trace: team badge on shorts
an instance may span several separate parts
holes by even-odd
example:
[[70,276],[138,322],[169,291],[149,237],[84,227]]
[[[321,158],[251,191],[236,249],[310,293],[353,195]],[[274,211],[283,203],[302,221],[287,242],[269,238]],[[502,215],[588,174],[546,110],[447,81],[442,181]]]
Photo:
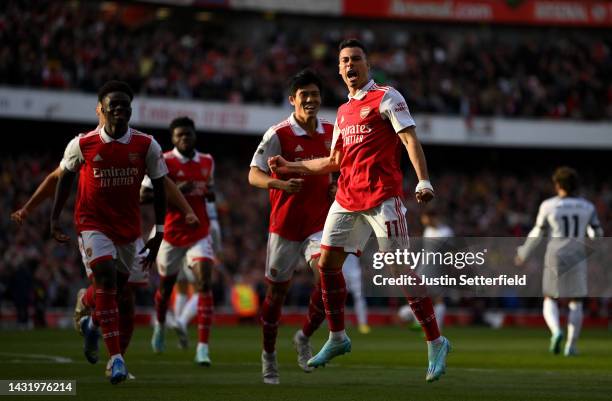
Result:
[[91,258],[92,254],[93,254],[93,252],[92,248],[87,248],[85,251],[86,256],[89,258]]
[[271,277],[276,277],[278,274],[278,270],[276,268],[272,268],[271,267],[270,272]]
[[371,107],[367,106],[365,106],[360,109],[360,118],[363,119],[367,117],[371,110]]

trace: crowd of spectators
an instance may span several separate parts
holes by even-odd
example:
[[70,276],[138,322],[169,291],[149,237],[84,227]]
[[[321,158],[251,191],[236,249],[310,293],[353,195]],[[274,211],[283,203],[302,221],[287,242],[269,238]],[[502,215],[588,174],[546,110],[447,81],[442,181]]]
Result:
[[[48,172],[55,168],[58,161],[43,155],[4,157],[0,164],[0,203],[2,211],[0,219],[0,304],[17,306],[19,318],[27,320],[28,306],[39,312],[49,307],[70,307],[77,290],[87,284],[75,241],[68,245],[60,245],[49,237],[47,228],[52,202],[45,202],[21,228],[9,220],[9,212],[22,206]],[[458,236],[525,236],[532,225],[540,202],[553,193],[548,171],[535,171],[528,173],[474,172],[462,171],[460,165],[452,170],[439,166],[433,169],[432,179],[436,186],[437,199],[434,205]],[[225,268],[236,282],[248,282],[261,291],[264,287],[264,271],[269,203],[267,192],[249,186],[246,179],[248,161],[222,158],[217,160],[217,183],[218,205],[223,235],[223,261]],[[612,188],[604,175],[595,173],[585,184],[582,193],[596,205],[602,224],[608,236],[612,229]],[[422,210],[409,193],[415,182],[406,182],[406,195],[411,236],[417,237],[423,232],[417,217]],[[301,275],[289,298],[288,305],[307,305],[309,290],[309,276]],[[63,226],[72,230],[72,205],[71,201],[62,215]],[[145,288],[138,298],[140,305],[152,305],[152,291]],[[229,299],[223,297],[223,282],[218,282],[218,303],[227,303]],[[142,206],[146,216],[152,214],[148,207]],[[144,218],[145,226],[152,223],[150,219]],[[72,239],[77,238],[71,230]]]
[[304,67],[314,67],[324,77],[328,86],[324,103],[333,108],[345,100],[346,91],[337,74],[337,44],[345,37],[358,36],[369,46],[373,77],[380,82],[395,86],[405,94],[412,111],[453,115],[479,115],[512,117],[610,120],[612,115],[612,36],[609,31],[565,29],[459,25],[440,25],[391,21],[370,21],[215,11],[198,20],[199,10],[178,8],[166,9],[161,19],[157,5],[98,2],[12,1],[0,3],[0,85],[61,89],[93,92],[109,78],[127,80],[140,94],[186,99],[214,100],[223,102],[280,104],[285,101],[285,85],[287,77]]
[[[44,311],[47,307],[64,306],[71,304],[78,290],[85,282],[84,274],[76,246],[60,246],[49,237],[48,223],[51,210],[51,202],[46,202],[32,215],[27,224],[19,229],[10,221],[9,215],[16,205],[22,206],[45,176],[57,167],[57,160],[53,161],[47,155],[31,155],[27,157],[3,157],[0,163],[0,207],[4,212],[0,214],[0,302],[15,305],[18,323],[24,324],[28,323],[29,306],[35,306],[35,324],[44,325]],[[73,199],[69,207],[62,217],[62,225],[71,229],[70,234],[75,238],[72,221]]]

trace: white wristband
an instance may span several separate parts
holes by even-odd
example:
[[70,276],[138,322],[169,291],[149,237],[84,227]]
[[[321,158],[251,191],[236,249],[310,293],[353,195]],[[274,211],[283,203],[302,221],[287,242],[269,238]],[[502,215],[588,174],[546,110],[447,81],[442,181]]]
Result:
[[427,189],[433,192],[434,192],[433,188],[429,180],[420,180],[416,187],[415,192],[416,193],[417,193],[425,189]]
[[157,224],[156,226],[155,224],[155,229],[156,233],[163,233],[164,231],[164,225],[162,224]]

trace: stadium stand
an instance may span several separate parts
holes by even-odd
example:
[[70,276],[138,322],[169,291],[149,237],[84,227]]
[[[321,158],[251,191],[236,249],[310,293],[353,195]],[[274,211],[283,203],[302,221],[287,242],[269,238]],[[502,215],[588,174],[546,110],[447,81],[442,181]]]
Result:
[[176,9],[160,16],[153,5],[125,6],[107,2],[10,1],[0,5],[0,39],[4,45],[0,53],[0,83],[15,86],[55,88],[93,92],[107,79],[116,78],[127,81],[141,94],[179,98],[215,100],[233,103],[283,103],[285,79],[303,67],[314,67],[325,77],[330,89],[326,95],[326,104],[334,107],[345,99],[345,88],[337,77],[335,47],[342,38],[356,36],[368,43],[374,77],[403,91],[413,111],[453,115],[488,115],[492,116],[608,120],[612,118],[612,79],[608,73],[612,67],[612,36],[609,31],[564,28],[526,27],[519,30],[501,26],[451,25],[386,21],[368,21],[367,25],[356,19],[331,20],[283,15],[219,11],[200,22],[191,10]]

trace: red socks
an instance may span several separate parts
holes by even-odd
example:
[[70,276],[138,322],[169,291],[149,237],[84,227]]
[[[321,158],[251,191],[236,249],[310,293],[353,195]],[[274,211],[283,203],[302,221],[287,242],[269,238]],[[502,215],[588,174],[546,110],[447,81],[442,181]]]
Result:
[[165,324],[166,315],[168,308],[169,300],[163,298],[159,289],[157,289],[155,293],[154,299],[157,321],[161,324]]
[[[117,327],[119,339],[120,354],[124,354],[131,340],[134,328],[134,309],[132,289],[128,285],[124,285],[122,292],[116,296],[117,318],[118,320]],[[83,296],[82,300],[83,304],[92,310],[92,318],[96,325],[102,326],[98,317],[106,315],[97,313],[96,294],[95,286],[93,284],[88,287],[86,292]],[[115,324],[110,321],[111,329],[111,334],[114,330]],[[111,348],[116,351],[114,341],[111,339]],[[111,315],[105,314],[112,319],[112,312]],[[112,356],[118,352],[111,352]],[[109,302],[107,298],[103,303]],[[104,334],[104,328],[102,328]],[[114,337],[115,335],[110,336]]]
[[344,309],[347,292],[344,277],[341,269],[335,270],[322,269],[318,266],[321,278],[322,297],[325,308],[325,313],[327,317],[330,331],[336,332],[344,330]]
[[119,321],[120,342],[121,354],[124,355],[131,340],[134,328],[134,305],[132,288],[127,283],[124,287],[121,293],[118,297]]
[[[176,281],[177,275],[171,275],[164,277],[160,277],[159,287],[156,292],[154,297],[156,313],[157,320],[161,325],[165,324],[166,316],[168,309],[173,287]],[[163,288],[165,293],[163,297],[160,288]]]
[[261,316],[261,320],[263,335],[263,347],[265,352],[272,353],[275,351],[275,346],[282,307],[282,302],[276,302],[269,292],[266,296],[262,306]]
[[116,297],[116,290],[108,290],[101,288],[97,288],[95,292],[95,310],[94,314],[96,321],[100,326],[105,344],[110,356],[122,353],[121,352],[119,329],[119,323],[118,319],[119,315]]
[[431,341],[436,339],[441,336],[439,330],[434,311],[433,304],[430,297],[408,297],[407,300],[417,320],[421,326],[425,334],[427,341]]
[[316,331],[325,319],[325,308],[323,303],[321,285],[320,283],[317,283],[311,292],[310,301],[308,309],[307,321],[303,324],[302,330],[303,334],[309,337]]
[[198,295],[197,322],[198,322],[198,342],[207,344],[209,341],[210,328],[212,323],[213,309],[213,298],[212,291],[208,291],[206,292],[200,292]]
[[85,294],[83,296],[82,300],[83,304],[91,310],[95,310],[95,288],[93,284],[92,284],[88,286],[88,287]]

